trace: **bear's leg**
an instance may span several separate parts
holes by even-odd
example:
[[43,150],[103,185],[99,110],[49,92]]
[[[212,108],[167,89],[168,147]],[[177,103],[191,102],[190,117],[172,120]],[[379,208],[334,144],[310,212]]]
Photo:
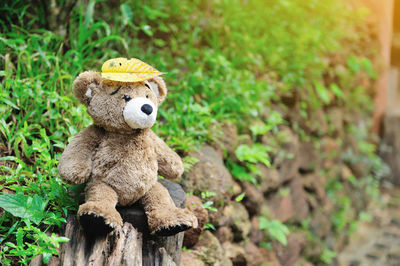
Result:
[[85,232],[90,235],[103,235],[122,225],[122,219],[120,215],[116,210],[115,207],[118,201],[118,195],[111,187],[101,182],[94,182],[88,184],[85,191],[86,193],[86,203],[80,205],[78,212],[78,219]]
[[173,235],[182,231],[197,227],[197,219],[189,210],[185,209],[177,208],[171,198],[168,191],[164,186],[157,182],[141,199],[141,203],[142,203],[148,219],[149,228],[151,233],[154,234],[165,236]]

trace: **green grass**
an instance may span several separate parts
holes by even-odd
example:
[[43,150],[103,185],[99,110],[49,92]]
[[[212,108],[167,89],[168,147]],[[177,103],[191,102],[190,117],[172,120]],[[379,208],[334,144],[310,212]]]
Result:
[[[7,211],[0,218],[0,257],[3,264],[19,262],[25,264],[37,254],[44,254],[45,259],[55,253],[60,238],[43,235],[43,232],[55,231],[68,213],[76,211],[77,201],[69,196],[68,190],[80,189],[67,186],[60,181],[56,168],[59,157],[69,139],[92,122],[84,107],[73,97],[71,86],[73,80],[80,72],[91,69],[99,71],[104,60],[117,56],[136,57],[167,73],[165,77],[169,90],[167,101],[162,105],[155,131],[172,147],[183,154],[196,149],[204,142],[212,142],[221,136],[220,129],[221,122],[232,121],[245,133],[254,121],[260,124],[251,128],[254,146],[243,146],[237,152],[242,161],[235,164],[243,180],[257,182],[257,170],[253,165],[259,161],[269,165],[268,154],[278,148],[279,140],[271,147],[265,147],[258,143],[258,135],[269,133],[274,137],[288,110],[293,109],[305,120],[316,110],[335,105],[343,106],[347,110],[370,111],[371,101],[365,87],[358,85],[356,79],[360,74],[372,79],[376,76],[371,65],[373,49],[359,49],[368,37],[363,33],[362,14],[347,8],[345,3],[337,0],[233,1],[127,1],[118,6],[109,5],[103,1],[89,1],[87,7],[79,3],[73,8],[65,38],[48,29],[45,7],[18,1],[9,1],[0,8],[5,17],[1,22],[0,47],[0,129],[1,133],[0,152],[0,189],[4,192],[16,192],[15,197],[23,197],[25,209],[38,211],[39,222],[35,225],[31,217]],[[292,127],[304,138],[317,137],[324,132],[314,132],[292,123]],[[290,106],[281,99],[295,99],[300,105]],[[30,204],[35,198],[43,203],[37,210]]]

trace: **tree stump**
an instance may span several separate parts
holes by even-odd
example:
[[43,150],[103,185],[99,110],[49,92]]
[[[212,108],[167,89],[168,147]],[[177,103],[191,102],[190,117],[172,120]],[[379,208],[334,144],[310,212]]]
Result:
[[[117,208],[121,215],[124,221],[123,227],[115,231],[104,237],[92,238],[86,236],[80,227],[76,217],[68,216],[64,235],[70,239],[70,241],[61,245],[59,257],[53,256],[47,264],[53,266],[57,265],[70,266],[93,265],[93,266],[104,265],[118,265],[172,266],[179,265],[182,247],[184,233],[182,232],[173,236],[165,237],[154,236],[149,234],[147,223],[147,218],[142,208],[138,203],[131,206]],[[159,179],[159,182],[167,188],[176,206],[183,208],[185,205],[185,194],[181,186],[165,179]],[[42,261],[42,256],[39,256],[31,261],[30,265],[35,266],[44,265]]]

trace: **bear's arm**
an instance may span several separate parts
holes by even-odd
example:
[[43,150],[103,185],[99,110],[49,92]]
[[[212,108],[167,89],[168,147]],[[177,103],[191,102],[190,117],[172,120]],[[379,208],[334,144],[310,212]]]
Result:
[[80,184],[85,182],[89,177],[91,173],[92,163],[92,156],[101,139],[103,135],[103,130],[93,125],[92,125],[78,133],[67,146],[62,155],[59,162],[58,169],[61,176],[62,180],[70,184]]
[[175,179],[181,176],[184,170],[183,164],[181,159],[179,155],[172,150],[167,144],[152,132],[152,139],[155,146],[155,150],[157,155],[158,167],[158,173],[162,176],[168,179]]

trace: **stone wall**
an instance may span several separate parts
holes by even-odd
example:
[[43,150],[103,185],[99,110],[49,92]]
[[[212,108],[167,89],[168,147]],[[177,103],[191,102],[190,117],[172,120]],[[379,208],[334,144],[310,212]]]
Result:
[[[191,155],[199,160],[184,176],[181,182],[186,191],[192,191],[197,195],[205,191],[211,191],[217,194],[210,199],[217,204],[218,211],[207,211],[201,207],[202,199],[194,195],[188,196],[187,207],[195,211],[203,227],[207,221],[215,226],[215,230],[191,230],[185,233],[184,244],[188,249],[182,255],[182,265],[262,265],[293,265],[297,262],[302,262],[307,266],[306,259],[317,261],[323,251],[321,242],[330,241],[332,250],[339,250],[342,245],[341,241],[332,230],[332,223],[331,214],[335,205],[332,199],[328,197],[325,188],[329,178],[340,178],[344,180],[343,184],[348,187],[348,195],[353,194],[350,186],[345,180],[363,170],[352,164],[353,169],[339,161],[340,150],[339,145],[334,138],[323,138],[321,148],[316,148],[313,143],[301,141],[288,126],[279,129],[287,132],[290,137],[282,146],[283,151],[294,155],[292,159],[283,159],[275,162],[275,167],[269,168],[260,164],[263,174],[260,184],[256,185],[249,182],[236,182],[225,167],[223,163],[224,157],[219,146],[205,146],[198,152]],[[259,229],[259,216],[267,217],[272,220],[276,220],[299,227],[287,236],[288,245],[284,246],[272,239],[272,250],[260,247],[261,242],[270,241],[265,232]],[[362,203],[362,198],[358,198],[351,215],[356,216],[358,212],[364,208],[367,201]],[[238,141],[234,138],[230,137],[226,144],[233,148]],[[237,136],[236,128],[231,126],[226,134]],[[239,202],[234,200],[241,192],[246,192],[243,200]],[[303,221],[310,221],[308,230],[300,229]],[[311,242],[306,241],[309,233],[315,235]],[[322,170],[327,170],[326,174],[321,174]],[[231,152],[228,156],[234,156]],[[343,120],[337,121],[342,124]],[[343,117],[343,113],[338,116]]]
[[[285,112],[284,117],[290,126],[280,125],[273,135],[278,137],[279,141],[269,133],[252,140],[244,136],[252,134],[245,129],[240,132],[235,125],[228,123],[222,126],[224,134],[220,140],[204,146],[198,151],[188,155],[196,158],[196,163],[187,170],[179,182],[189,194],[186,205],[196,213],[202,227],[207,223],[209,229],[193,229],[185,233],[184,244],[186,248],[182,255],[181,265],[270,265],[321,265],[330,260],[325,258],[327,252],[339,252],[344,246],[360,214],[365,209],[372,198],[367,180],[377,180],[373,176],[373,164],[362,156],[364,145],[370,145],[367,138],[360,143],[358,133],[348,129],[352,127],[363,127],[369,119],[368,114],[363,114],[338,106],[332,106],[312,113],[313,121],[301,120],[294,108]],[[258,184],[239,180],[231,175],[225,164],[230,161],[240,164],[234,152],[237,146],[244,143],[250,145],[254,142],[278,146],[275,152],[271,153],[272,168],[259,163],[258,166],[262,174],[257,178]],[[267,230],[260,230],[259,223],[261,217],[265,217],[270,221],[277,220],[287,225],[290,229],[286,246],[271,237]],[[311,138],[306,138],[291,127],[300,122],[308,135],[315,135]],[[216,211],[201,206],[208,201],[212,201]],[[204,197],[204,192],[213,192],[211,197]],[[243,199],[238,201],[237,196],[245,193]]]

